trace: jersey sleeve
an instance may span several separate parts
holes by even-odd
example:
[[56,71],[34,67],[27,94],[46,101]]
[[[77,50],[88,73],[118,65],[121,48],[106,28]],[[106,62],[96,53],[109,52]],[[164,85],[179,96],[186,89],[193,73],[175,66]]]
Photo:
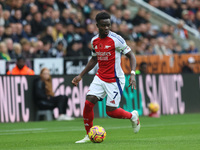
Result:
[[91,41],[92,52],[91,55],[93,56],[97,56],[96,52],[95,51],[93,43],[93,38]]
[[116,40],[116,50],[123,53],[123,54],[127,54],[130,50],[131,52],[131,48],[127,45],[125,40],[119,35],[117,35],[115,36]]

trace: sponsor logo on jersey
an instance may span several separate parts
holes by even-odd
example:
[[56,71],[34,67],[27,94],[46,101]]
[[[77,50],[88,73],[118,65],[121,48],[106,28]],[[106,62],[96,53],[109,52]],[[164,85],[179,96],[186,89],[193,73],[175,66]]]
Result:
[[97,56],[111,56],[111,53],[109,52],[96,52]]
[[105,49],[107,49],[111,47],[112,46],[106,45],[105,44]]

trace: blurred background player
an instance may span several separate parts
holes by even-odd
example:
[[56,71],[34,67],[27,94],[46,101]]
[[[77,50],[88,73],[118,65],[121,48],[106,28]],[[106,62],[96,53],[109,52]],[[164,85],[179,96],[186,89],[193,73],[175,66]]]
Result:
[[[101,12],[96,15],[96,19],[97,25],[99,32],[96,36],[92,38],[91,42],[93,50],[92,51],[92,57],[83,71],[71,81],[77,87],[78,83],[86,73],[88,73],[98,62],[99,68],[95,76],[93,81],[90,86],[89,91],[87,94],[83,114],[85,128],[87,134],[92,126],[93,126],[93,122],[94,116],[93,108],[96,103],[107,95],[106,110],[107,115],[113,118],[126,119],[130,119],[132,123],[133,129],[135,133],[139,132],[140,128],[139,116],[137,111],[128,112],[122,109],[123,108],[118,108],[125,83],[125,79],[124,74],[121,68],[121,53],[125,54],[129,58],[130,62],[131,70],[131,75],[129,79],[129,87],[136,88],[135,74],[136,60],[134,55],[129,46],[128,46],[123,38],[115,33],[110,31],[111,25],[110,15],[105,12]],[[85,143],[90,141],[88,136],[86,134],[85,138],[79,141],[76,141],[76,143]]]

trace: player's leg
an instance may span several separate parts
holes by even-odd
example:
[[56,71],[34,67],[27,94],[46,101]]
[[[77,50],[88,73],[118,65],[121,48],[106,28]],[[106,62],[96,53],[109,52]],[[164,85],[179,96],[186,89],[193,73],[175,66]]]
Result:
[[130,112],[123,110],[125,109],[115,107],[107,106],[106,107],[106,111],[107,115],[113,118],[124,119],[131,119],[132,115]]
[[[86,97],[85,106],[83,112],[84,124],[86,132],[88,134],[88,133],[90,129],[93,125],[94,114],[93,109],[93,108],[97,102],[98,102],[100,98],[104,98],[106,93],[105,92],[102,86],[101,85],[101,80],[97,77],[95,75],[95,77],[89,88],[89,90]],[[82,140],[78,141],[75,142],[78,143],[85,143],[90,141],[89,137],[88,136],[88,135],[86,135]]]
[[93,108],[98,101],[99,100],[96,96],[92,95],[87,95],[86,97],[85,106],[83,112],[83,116],[85,129],[87,134],[88,134],[88,133],[90,129],[93,125],[94,113]]
[[109,106],[106,106],[106,111],[107,115],[113,118],[124,119],[130,119],[131,123],[132,121],[132,126],[135,133],[138,133],[140,129],[140,124],[138,112],[135,110],[130,113],[131,112],[128,112],[121,108],[113,107]]
[[135,133],[139,132],[140,128],[139,116],[137,111],[135,110],[130,113],[130,112],[123,110],[125,109],[119,108],[118,107],[121,100],[122,93],[124,86],[125,85],[121,82],[119,81],[115,83],[105,83],[105,89],[107,94],[106,111],[107,115],[113,118],[126,119],[130,119],[132,123],[133,129]]
[[90,141],[89,136],[88,138],[88,133],[90,129],[93,125],[94,113],[93,108],[98,101],[99,100],[96,96],[92,95],[87,95],[86,98],[85,104],[83,112],[83,116],[85,129],[87,134],[86,135],[83,139],[75,142],[76,143],[86,143]]

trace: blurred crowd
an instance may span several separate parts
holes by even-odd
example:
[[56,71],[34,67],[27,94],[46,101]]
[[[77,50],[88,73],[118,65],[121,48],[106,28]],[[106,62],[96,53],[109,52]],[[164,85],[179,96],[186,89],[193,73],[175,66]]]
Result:
[[144,0],[147,2],[154,7],[155,7],[173,17],[178,19],[182,19],[187,25],[191,27],[199,30],[200,32],[200,1],[198,0]]
[[[150,55],[155,54],[164,55],[168,55],[176,53],[180,54],[185,53],[199,53],[193,41],[189,41],[188,45],[184,47],[173,37],[173,33],[175,33],[184,39],[188,39],[188,35],[187,30],[183,29],[184,21],[187,23],[184,19],[175,27],[168,25],[164,25],[161,27],[151,24],[150,21],[151,15],[144,10],[146,9],[140,8],[135,16],[131,18],[131,12],[128,8],[129,0],[116,0],[106,9],[103,0],[0,0],[0,59],[4,59],[8,61],[22,55],[26,58],[72,57],[73,56],[91,56],[91,48],[90,41],[98,32],[95,21],[95,17],[98,12],[105,10],[111,14],[111,21],[112,23],[111,30],[121,35],[127,42],[136,55]],[[183,11],[179,17],[182,17],[183,12],[188,12],[193,13],[193,19],[191,23],[198,28],[197,19],[195,19],[200,13],[193,4],[190,8],[186,3],[184,3],[180,0],[150,0],[147,2],[156,7],[161,7],[161,1],[171,1],[175,3],[181,2],[180,6],[176,4],[178,10],[179,6]],[[170,9],[171,5],[165,9]]]

